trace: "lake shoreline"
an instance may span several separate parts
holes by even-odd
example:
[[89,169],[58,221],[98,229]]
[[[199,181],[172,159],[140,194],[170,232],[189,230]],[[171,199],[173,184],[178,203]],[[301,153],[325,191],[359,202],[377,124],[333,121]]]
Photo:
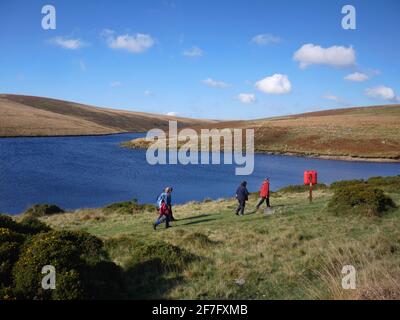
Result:
[[135,131],[120,131],[122,132],[108,133],[101,133],[95,134],[97,133],[87,134],[73,134],[53,135],[22,135],[6,136],[0,135],[0,139],[13,138],[11,139],[22,138],[58,138],[79,137],[96,137],[109,136],[113,136],[127,134],[143,133],[145,132]]
[[[317,159],[330,160],[335,160],[353,162],[360,162],[383,163],[400,163],[400,159],[393,158],[375,157],[365,157],[346,155],[334,155],[307,153],[288,151],[283,151],[275,150],[277,151],[261,150],[257,150],[257,149],[253,152],[256,154],[272,155],[289,156],[293,156],[297,157]],[[140,143],[144,140],[140,138],[136,140],[121,142],[120,146],[124,148],[131,149],[141,149],[143,150],[147,148],[148,143]]]

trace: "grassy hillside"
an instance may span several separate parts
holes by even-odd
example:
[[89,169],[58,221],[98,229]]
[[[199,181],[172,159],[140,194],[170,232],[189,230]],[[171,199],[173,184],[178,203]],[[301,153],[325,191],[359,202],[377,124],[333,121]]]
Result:
[[[312,204],[307,201],[307,194],[302,187],[286,188],[272,195],[273,214],[265,215],[262,210],[256,213],[252,213],[258,195],[251,195],[246,216],[240,217],[233,214],[236,203],[232,198],[215,201],[192,202],[175,207],[175,216],[179,221],[172,223],[173,227],[167,230],[161,227],[155,232],[151,225],[157,215],[148,207],[134,206],[132,211],[129,203],[112,206],[106,209],[78,210],[74,212],[52,215],[40,219],[56,229],[69,230],[84,230],[101,237],[112,260],[123,267],[129,279],[128,298],[219,299],[310,299],[314,298],[341,299],[381,299],[400,298],[400,209],[391,209],[381,217],[358,214],[354,211],[336,214],[329,211],[327,205],[335,189],[344,186],[338,183],[330,188],[321,188],[314,193],[315,198]],[[384,190],[396,203],[400,204],[399,178],[390,180],[373,179],[369,182]],[[343,290],[341,286],[342,266],[351,264],[357,269],[357,290]],[[344,184],[360,183],[356,181]]]
[[[386,105],[388,106],[365,107],[331,110],[308,113],[283,117],[246,121],[232,121],[215,123],[210,126],[202,126],[201,128],[207,127],[220,128],[255,128],[255,151],[260,152],[288,154],[334,158],[349,160],[355,159],[381,161],[400,161],[400,105]],[[146,142],[142,139],[138,139],[131,142],[126,146],[142,148],[146,146]]]
[[197,124],[209,124],[214,121],[207,121],[153,114],[117,110],[101,108],[65,101],[40,97],[17,95],[8,95],[2,94],[0,97],[0,137],[19,136],[45,136],[68,135],[83,135],[108,134],[126,132],[142,132],[154,128],[166,128],[168,125],[168,120],[177,120],[180,126],[191,126]]
[[[180,127],[191,127],[198,130],[205,128],[255,128],[255,148],[256,152],[279,153],[345,159],[357,159],[385,161],[400,161],[400,105],[393,105],[320,111],[290,116],[246,121],[224,121],[202,120],[101,108],[70,102],[47,98],[18,95],[8,95],[2,94],[0,98],[0,137],[27,136],[78,135],[107,134],[126,132],[143,132],[153,128],[167,129],[168,120],[177,120]],[[126,144],[127,146],[143,148],[147,145],[140,139]]]

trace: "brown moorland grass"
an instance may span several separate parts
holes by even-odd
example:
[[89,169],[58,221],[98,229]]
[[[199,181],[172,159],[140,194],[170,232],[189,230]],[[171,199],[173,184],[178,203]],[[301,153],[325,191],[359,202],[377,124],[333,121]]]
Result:
[[[179,128],[190,127],[198,131],[203,128],[243,128],[255,128],[255,152],[336,158],[351,160],[392,161],[400,161],[400,105],[390,105],[329,110],[313,112],[296,115],[264,119],[241,121],[219,121],[184,118],[162,115],[101,108],[70,102],[47,98],[29,96],[0,94],[0,137],[29,136],[90,135],[130,132],[144,132],[153,128],[168,129],[168,120],[177,120]],[[143,148],[149,145],[140,140],[127,143],[126,146]]]
[[[363,107],[322,111],[284,117],[246,121],[232,121],[220,122],[204,127],[194,126],[198,131],[202,128],[216,128],[220,129],[227,128],[255,128],[255,151],[260,152],[280,154],[288,154],[342,159],[347,160],[394,161],[400,161],[400,105],[385,105],[387,106]],[[148,145],[142,138],[130,142],[127,146],[142,148]]]
[[214,122],[210,120],[200,120],[147,113],[118,110],[95,107],[72,102],[40,97],[19,95],[0,94],[0,137],[35,136],[89,135],[110,134],[128,132],[143,132],[153,128],[158,128],[165,129],[168,125],[168,120],[174,120],[178,121],[178,126],[191,126],[195,124],[208,124]]

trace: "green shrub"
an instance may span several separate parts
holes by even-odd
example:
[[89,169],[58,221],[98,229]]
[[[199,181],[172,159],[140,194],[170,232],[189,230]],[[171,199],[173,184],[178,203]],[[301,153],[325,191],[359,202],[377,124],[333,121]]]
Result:
[[331,189],[336,189],[349,186],[364,184],[367,183],[362,179],[356,179],[352,180],[343,180],[334,182],[330,185]]
[[[12,278],[11,274],[12,268],[18,258],[20,246],[21,246],[25,238],[22,234],[19,234],[9,229],[5,228],[0,228],[0,289],[4,289],[5,287],[10,286],[12,282]],[[0,296],[5,295],[7,294],[3,292]]]
[[[283,193],[299,193],[309,191],[309,185],[289,185],[278,190],[278,192]],[[327,188],[328,187],[324,184],[317,184],[313,186],[313,190],[326,190]]]
[[1,214],[0,215],[0,228],[4,228],[9,229],[15,232],[21,232],[22,229],[20,225],[9,216]]
[[95,236],[88,233],[84,231],[58,231],[58,238],[65,241],[69,241],[75,244],[81,253],[81,257],[88,263],[95,263],[101,260],[109,259],[106,252],[103,247],[103,241]]
[[[112,283],[113,279],[119,279],[118,268],[112,262],[104,261],[104,254],[101,240],[89,234],[83,232],[63,231],[52,231],[45,233],[40,233],[31,237],[21,248],[21,252],[12,272],[15,285],[15,294],[17,298],[28,299],[81,299],[104,298],[104,294],[107,290],[110,294],[107,298],[113,298],[112,294],[116,292],[115,286],[121,284],[122,281]],[[44,265],[53,265],[56,270],[56,290],[44,290],[41,286],[42,275],[41,271]]]
[[55,205],[47,204],[37,204],[25,211],[24,215],[28,216],[37,217],[41,217],[49,215],[57,214],[66,212],[64,210]]
[[398,192],[400,189],[400,176],[391,176],[389,177],[372,177],[367,180],[367,183],[373,186],[382,188],[386,191],[391,192]]
[[328,204],[328,209],[336,214],[355,213],[360,213],[369,216],[380,216],[382,215],[391,208],[396,207],[392,199],[384,194],[382,190],[373,187],[366,184],[356,184],[354,185],[350,185],[335,189],[334,194]]
[[17,233],[32,235],[41,232],[47,232],[52,229],[44,223],[37,219],[31,216],[26,216],[18,223],[8,216],[0,214],[0,228],[6,228],[11,230]]
[[114,203],[109,205],[105,207],[105,211],[108,212],[113,212],[121,214],[133,214],[140,213],[144,211],[153,211],[157,210],[155,205],[145,204],[139,204],[136,198],[131,201],[129,201]]
[[43,232],[47,232],[51,231],[51,228],[46,224],[34,217],[30,216],[26,216],[21,220],[19,224],[24,233],[31,234],[35,234]]

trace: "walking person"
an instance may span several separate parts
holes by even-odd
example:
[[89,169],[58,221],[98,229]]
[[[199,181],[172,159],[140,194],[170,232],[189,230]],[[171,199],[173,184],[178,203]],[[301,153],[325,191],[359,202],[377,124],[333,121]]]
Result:
[[170,219],[170,213],[167,204],[168,192],[169,188],[165,188],[165,191],[160,194],[157,199],[157,208],[159,213],[159,217],[158,218],[153,224],[153,229],[156,230],[157,226],[165,222],[165,228],[169,228],[171,226],[169,225]]
[[263,182],[260,189],[260,200],[257,205],[256,207],[257,211],[263,203],[265,201],[268,208],[270,208],[270,202],[269,198],[270,194],[270,185],[269,178],[266,178]]
[[236,210],[236,215],[239,215],[239,211],[241,216],[243,216],[246,203],[247,202],[249,193],[247,189],[247,182],[245,181],[243,181],[236,191],[236,198],[238,201],[238,206]]
[[170,217],[170,221],[175,221],[177,220],[173,217],[172,206],[172,200],[171,196],[173,189],[172,187],[168,187],[166,190],[166,202],[167,208],[169,212]]

